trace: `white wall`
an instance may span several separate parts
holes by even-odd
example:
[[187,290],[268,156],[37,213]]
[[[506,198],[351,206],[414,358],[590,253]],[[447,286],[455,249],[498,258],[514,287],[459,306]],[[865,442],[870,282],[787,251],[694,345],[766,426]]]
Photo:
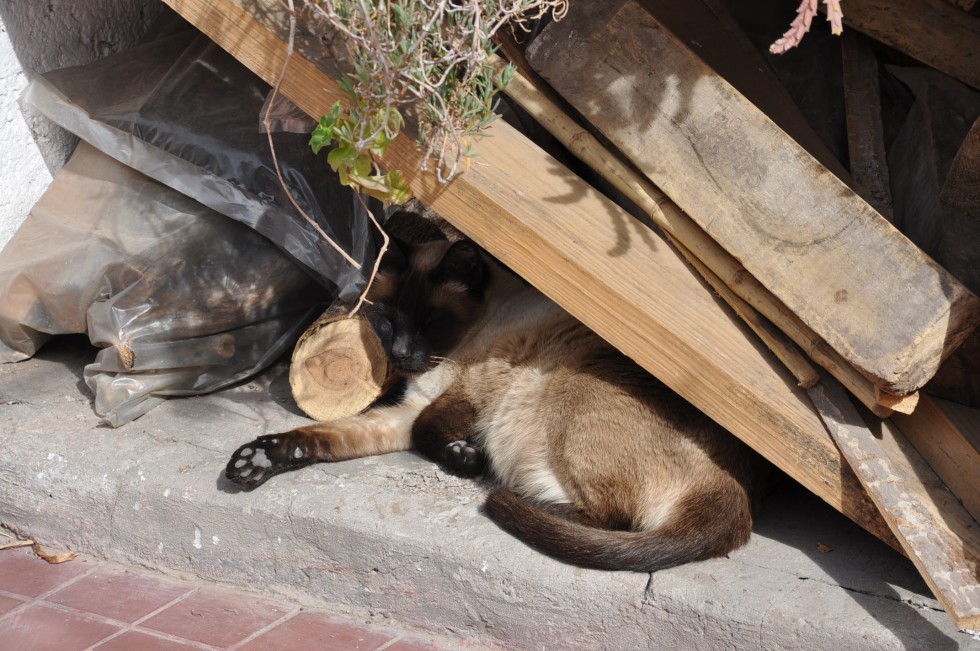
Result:
[[53,69],[86,63],[102,56],[126,49],[138,41],[164,7],[158,0],[0,0],[0,248],[6,243],[74,148],[75,139],[45,119],[21,107],[18,101],[21,91],[33,76]]

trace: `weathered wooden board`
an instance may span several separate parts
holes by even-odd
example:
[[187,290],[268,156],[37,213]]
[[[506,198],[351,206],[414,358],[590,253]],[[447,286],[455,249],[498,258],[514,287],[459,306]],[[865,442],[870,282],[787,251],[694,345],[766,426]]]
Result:
[[980,168],[970,164],[970,158],[980,158],[976,153],[970,153],[980,140],[971,128],[980,116],[980,93],[930,68],[890,66],[886,69],[912,92],[914,102],[890,147],[888,159],[892,182],[896,226],[928,254],[932,256],[963,284],[980,293],[980,267],[977,256],[980,245],[980,220],[976,216],[980,209],[975,207],[973,217],[969,212],[970,194],[977,198],[976,186],[980,183]]
[[980,223],[980,116],[974,122],[962,143],[950,167],[940,195],[940,201],[958,210]]
[[980,628],[980,526],[946,488],[942,482],[892,422],[875,420],[874,431],[864,422],[838,383],[828,378],[810,390],[810,395],[824,416],[826,425],[853,469],[879,508],[904,549],[957,626],[975,630]]
[[885,150],[881,106],[878,63],[875,53],[868,38],[857,32],[850,30],[844,33],[842,40],[843,79],[844,85],[849,159],[852,178],[852,186],[864,200],[889,221],[894,223],[887,156]]
[[945,0],[848,0],[843,6],[845,29],[850,26],[931,66],[980,90],[980,18],[965,12]]
[[566,19],[549,25],[527,52],[532,66],[670,197],[763,284],[833,348],[886,392],[903,395],[919,389],[934,373],[942,360],[980,321],[980,301],[945,272],[691,52],[635,0],[572,3]]
[[896,414],[891,418],[904,435],[974,518],[980,523],[980,452],[975,442],[980,436],[980,410],[975,410],[924,395],[916,411],[912,415]]
[[966,11],[974,11],[978,6],[978,0],[943,0],[946,2]]
[[682,41],[709,66],[767,115],[782,129],[839,178],[847,182],[851,176],[811,126],[786,88],[782,85],[770,66],[729,13],[723,0],[694,0],[687,2],[672,0],[647,0],[645,5],[663,25]]
[[[419,198],[659,378],[824,500],[893,546],[898,546],[873,503],[840,456],[809,401],[777,361],[740,326],[662,238],[625,213],[507,125],[499,121],[490,128],[490,137],[479,142],[479,157],[470,170],[447,186],[440,185],[431,174],[419,173],[420,151],[409,139],[399,138],[390,149],[384,163],[408,173],[410,183]],[[171,6],[267,81],[278,80],[285,56],[284,41],[230,0],[165,0]],[[292,57],[281,90],[311,116],[326,114],[335,98],[336,84],[302,56]]]

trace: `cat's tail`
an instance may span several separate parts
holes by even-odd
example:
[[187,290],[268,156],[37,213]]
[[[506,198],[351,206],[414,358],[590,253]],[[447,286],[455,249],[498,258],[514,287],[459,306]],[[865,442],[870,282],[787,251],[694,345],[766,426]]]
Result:
[[498,525],[530,546],[560,561],[588,568],[650,572],[690,562],[724,555],[747,542],[751,531],[751,506],[747,503],[726,505],[735,508],[727,509],[708,494],[686,500],[671,523],[653,530],[633,531],[603,529],[589,525],[578,518],[559,515],[553,505],[536,504],[505,488],[500,488],[490,494],[485,507],[488,514]]

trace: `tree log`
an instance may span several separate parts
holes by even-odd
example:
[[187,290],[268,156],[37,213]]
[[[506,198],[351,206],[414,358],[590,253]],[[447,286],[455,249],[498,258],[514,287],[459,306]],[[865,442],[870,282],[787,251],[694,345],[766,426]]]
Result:
[[297,404],[307,415],[318,420],[331,420],[360,413],[378,399],[390,385],[392,374],[382,344],[367,321],[359,316],[348,317],[345,311],[331,309],[310,326],[297,343],[292,356],[289,377],[293,396]]

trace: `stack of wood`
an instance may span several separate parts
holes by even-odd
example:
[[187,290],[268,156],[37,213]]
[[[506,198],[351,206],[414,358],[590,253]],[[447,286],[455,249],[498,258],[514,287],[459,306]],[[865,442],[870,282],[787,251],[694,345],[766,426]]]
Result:
[[[964,284],[980,262],[966,238],[975,237],[978,177],[976,124],[957,142],[910,125],[906,136],[882,127],[875,38],[891,47],[892,57],[914,57],[972,91],[979,87],[980,19],[950,1],[908,0],[899,12],[878,0],[848,0],[842,64],[835,71],[846,96],[848,168],[837,160],[835,148],[819,137],[720,0],[679,3],[662,0],[578,0],[563,21],[546,26],[525,54],[518,47],[504,50],[522,69],[507,93],[570,150],[649,217],[657,228],[646,226],[505,123],[495,123],[479,146],[480,163],[446,187],[419,170],[420,153],[406,138],[394,141],[384,163],[406,172],[415,195],[617,347],[831,505],[912,559],[958,626],[980,629],[980,468],[978,411],[927,395],[930,379],[945,372],[966,403],[978,363],[971,336],[980,321],[980,302]],[[279,79],[286,57],[286,32],[273,11],[243,10],[235,0],[166,0],[268,82]],[[294,54],[282,79],[281,91],[314,118],[327,113],[337,84],[318,66]],[[905,228],[906,205],[892,190],[927,182],[929,206],[918,211],[936,215],[934,243],[913,243],[888,221]],[[927,178],[895,176],[896,146],[915,147],[917,133],[941,152],[954,148],[953,163],[923,160]],[[937,105],[929,81],[911,82],[924,125]],[[302,356],[293,366],[318,367]]]

